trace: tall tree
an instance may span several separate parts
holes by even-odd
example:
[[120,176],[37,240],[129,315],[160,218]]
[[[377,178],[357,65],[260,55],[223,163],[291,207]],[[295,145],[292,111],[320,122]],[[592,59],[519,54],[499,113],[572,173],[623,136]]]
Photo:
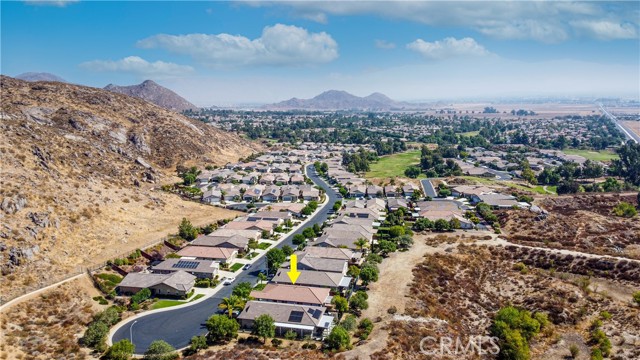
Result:
[[266,344],[267,338],[273,338],[275,335],[275,321],[269,314],[263,314],[255,318],[253,326],[252,334],[257,336],[263,338],[263,342]]

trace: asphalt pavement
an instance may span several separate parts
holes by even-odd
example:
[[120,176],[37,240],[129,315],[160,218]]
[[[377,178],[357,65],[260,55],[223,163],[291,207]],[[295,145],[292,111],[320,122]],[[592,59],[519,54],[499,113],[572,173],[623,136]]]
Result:
[[[149,314],[130,321],[119,328],[113,336],[112,341],[116,342],[123,339],[128,339],[134,343],[136,354],[143,354],[154,340],[163,340],[178,349],[188,346],[192,337],[207,333],[205,322],[211,315],[215,314],[222,299],[230,296],[233,288],[238,282],[249,282],[255,285],[258,281],[258,274],[260,270],[266,269],[266,256],[263,256],[253,263],[250,269],[240,271],[231,285],[223,287],[213,296],[203,301],[187,307],[179,307],[173,310]],[[281,248],[285,245],[292,246],[292,239],[295,234],[301,233],[304,228],[323,223],[328,217],[334,203],[338,198],[338,193],[329,186],[326,181],[318,176],[313,165],[307,165],[307,175],[315,184],[324,188],[328,199],[328,204],[313,214],[310,220],[302,227],[288,234],[285,239],[275,247]]]

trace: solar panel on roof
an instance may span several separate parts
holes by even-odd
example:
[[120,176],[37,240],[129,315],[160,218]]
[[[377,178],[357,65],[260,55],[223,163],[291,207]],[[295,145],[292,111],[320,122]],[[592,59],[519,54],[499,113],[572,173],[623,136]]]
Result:
[[196,269],[199,263],[195,261],[192,261],[180,260],[171,267],[175,268],[188,269]]
[[291,322],[301,322],[303,317],[304,313],[300,311],[292,311],[290,314],[288,321]]

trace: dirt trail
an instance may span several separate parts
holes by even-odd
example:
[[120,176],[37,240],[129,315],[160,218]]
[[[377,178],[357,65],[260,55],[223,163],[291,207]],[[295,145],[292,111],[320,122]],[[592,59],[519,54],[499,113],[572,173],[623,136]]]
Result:
[[442,244],[436,247],[427,245],[425,240],[430,237],[434,237],[440,234],[414,235],[414,244],[409,251],[393,253],[380,264],[380,277],[379,281],[370,285],[368,293],[369,308],[363,312],[362,316],[374,320],[378,317],[382,318],[381,322],[375,323],[375,327],[366,344],[357,347],[350,351],[343,353],[347,359],[367,359],[374,353],[385,348],[389,337],[386,331],[381,328],[387,323],[394,317],[386,311],[394,305],[397,310],[397,314],[403,314],[410,284],[413,280],[413,268],[423,261],[425,255],[443,252],[455,244]]

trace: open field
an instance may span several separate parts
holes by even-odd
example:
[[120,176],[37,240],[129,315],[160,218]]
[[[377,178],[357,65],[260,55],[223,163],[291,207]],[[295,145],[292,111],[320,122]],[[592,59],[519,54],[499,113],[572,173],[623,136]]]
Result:
[[531,246],[567,249],[599,254],[640,259],[640,223],[637,216],[633,218],[623,218],[612,215],[612,208],[622,200],[636,205],[636,194],[623,195],[617,194],[585,194],[574,196],[562,196],[545,199],[536,203],[550,213],[545,219],[539,219],[536,214],[526,211],[504,210],[498,212],[501,227],[505,237],[510,241]]
[[630,129],[636,134],[639,136],[640,136],[640,121],[622,121],[622,123],[628,127]]
[[470,137],[475,136],[479,134],[479,131],[468,131],[470,132],[461,133],[458,135]]
[[[517,119],[520,117],[509,114],[511,110],[532,110],[537,114],[533,116],[521,117],[530,119],[543,118],[549,119],[559,116],[573,115],[577,114],[582,116],[600,114],[598,107],[594,104],[573,104],[551,103],[499,103],[480,102],[476,103],[459,103],[436,105],[433,110],[426,112],[437,116],[440,109],[453,110],[478,117],[510,119]],[[490,113],[486,114],[482,113],[485,107],[493,107],[498,110],[498,113]]]
[[[399,153],[382,157],[375,163],[371,163],[371,170],[365,174],[365,178],[383,178],[404,177],[404,171],[411,165],[418,165],[420,161],[420,150],[406,151],[408,152]],[[422,173],[419,178],[423,178],[425,177]]]
[[619,158],[618,155],[614,152],[610,150],[590,150],[570,149],[566,149],[562,151],[569,155],[578,155],[594,161],[599,161],[604,162]]

